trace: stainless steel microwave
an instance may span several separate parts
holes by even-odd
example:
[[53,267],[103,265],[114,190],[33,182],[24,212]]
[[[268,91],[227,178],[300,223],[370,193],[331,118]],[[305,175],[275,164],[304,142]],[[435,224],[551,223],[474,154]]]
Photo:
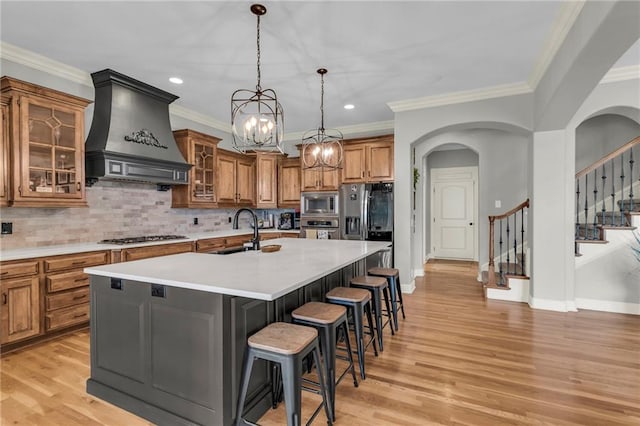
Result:
[[326,192],[303,192],[301,195],[301,215],[339,215],[339,192],[335,191],[328,191]]

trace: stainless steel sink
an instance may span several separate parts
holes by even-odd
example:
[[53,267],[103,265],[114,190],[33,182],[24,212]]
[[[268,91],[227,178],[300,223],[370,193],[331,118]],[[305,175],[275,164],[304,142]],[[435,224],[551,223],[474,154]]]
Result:
[[209,252],[207,253],[212,254],[226,255],[241,252],[253,250],[253,248],[252,247],[240,246],[234,246],[236,247],[231,247],[223,248]]

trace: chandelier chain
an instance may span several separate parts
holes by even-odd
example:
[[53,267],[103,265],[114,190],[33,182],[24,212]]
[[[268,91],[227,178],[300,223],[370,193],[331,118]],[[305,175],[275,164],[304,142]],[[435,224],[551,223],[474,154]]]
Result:
[[321,74],[321,104],[320,108],[321,112],[321,131],[324,132],[324,76],[325,75]]
[[257,15],[257,38],[256,36],[257,44],[257,84],[256,86],[257,92],[261,92],[261,87],[260,80],[261,82],[260,61],[260,57],[261,59],[260,52],[260,15]]

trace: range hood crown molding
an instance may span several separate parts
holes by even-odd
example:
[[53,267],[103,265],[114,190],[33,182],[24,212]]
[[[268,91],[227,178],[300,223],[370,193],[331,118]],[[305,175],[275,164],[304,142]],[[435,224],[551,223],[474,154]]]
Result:
[[179,97],[110,69],[106,69],[92,74],[95,90],[95,107],[90,131],[85,146],[86,179],[89,186],[99,179],[103,179],[155,183],[167,190],[167,185],[188,184],[188,172],[192,165],[187,163],[177,146],[170,125],[169,104]]

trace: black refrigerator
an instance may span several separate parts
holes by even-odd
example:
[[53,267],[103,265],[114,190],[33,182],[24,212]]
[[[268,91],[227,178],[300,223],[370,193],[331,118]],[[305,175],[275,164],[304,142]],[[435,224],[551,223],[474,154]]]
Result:
[[393,238],[393,183],[364,183],[362,184],[342,184],[340,191],[340,216],[341,238],[348,240],[390,241],[390,247],[388,251],[382,251],[376,260],[371,260],[367,266],[393,267],[393,252],[392,248]]

